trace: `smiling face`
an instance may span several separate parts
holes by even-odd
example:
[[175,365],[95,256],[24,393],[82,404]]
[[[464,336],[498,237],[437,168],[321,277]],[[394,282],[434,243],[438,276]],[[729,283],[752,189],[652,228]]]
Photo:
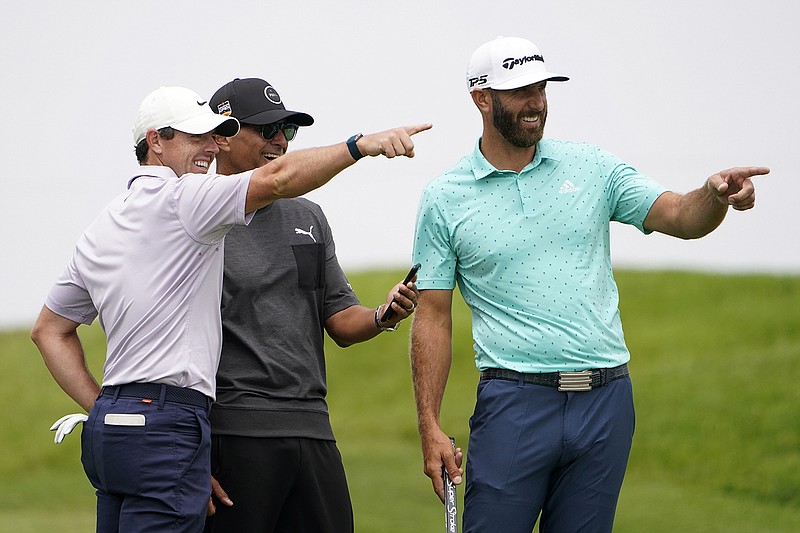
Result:
[[521,148],[529,148],[536,145],[542,138],[547,115],[546,81],[515,89],[501,91],[491,90],[492,104],[492,123],[499,134],[512,145]]
[[278,130],[271,140],[265,140],[260,132],[260,127],[250,125],[242,123],[239,134],[231,138],[227,138],[228,149],[223,150],[219,157],[218,170],[221,174],[233,174],[248,171],[262,166],[285,154],[288,148],[288,143],[282,131]]
[[179,176],[189,173],[207,173],[209,167],[218,152],[219,148],[214,140],[211,132],[203,134],[188,134],[176,130],[173,138],[167,139],[154,130],[147,132],[147,137],[150,150],[148,157],[150,164],[156,164],[153,158],[161,165],[169,167]]

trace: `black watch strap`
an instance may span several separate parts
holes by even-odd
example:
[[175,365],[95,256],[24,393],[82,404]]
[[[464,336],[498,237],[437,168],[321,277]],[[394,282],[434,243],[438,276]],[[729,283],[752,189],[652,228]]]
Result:
[[360,159],[365,156],[360,152],[357,146],[357,141],[364,135],[361,133],[357,133],[351,137],[345,142],[351,155],[357,162]]

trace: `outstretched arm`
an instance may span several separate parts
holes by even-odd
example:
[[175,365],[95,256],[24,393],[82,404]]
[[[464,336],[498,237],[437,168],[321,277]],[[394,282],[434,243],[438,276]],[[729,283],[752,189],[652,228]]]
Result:
[[452,360],[452,318],[451,314],[452,298],[452,290],[422,290],[420,294],[420,305],[412,325],[411,358],[412,376],[418,416],[418,428],[421,438],[425,474],[431,478],[433,489],[444,503],[444,484],[441,475],[443,465],[446,469],[454,483],[460,484],[463,471],[460,467],[461,459],[460,448],[454,455],[449,438],[440,426],[440,410]]
[[702,187],[683,195],[671,192],[662,194],[653,205],[644,221],[644,228],[685,239],[699,238],[713,231],[723,221],[729,205],[740,212],[750,209],[755,205],[755,190],[751,180],[752,177],[769,173],[769,167],[738,167],[722,171],[709,177]]
[[86,363],[83,349],[77,331],[79,324],[54,313],[44,306],[32,330],[31,337],[38,348],[50,373],[61,388],[87,412],[90,411],[99,393],[100,388],[89,371]]
[[[331,146],[305,149],[288,153],[254,171],[249,183],[245,212],[249,213],[266,205],[280,198],[300,196],[325,184],[337,174],[356,162],[344,142]],[[377,156],[382,155],[388,158],[399,156],[414,157],[414,145],[411,136],[431,128],[431,123],[402,127],[363,136],[355,144],[363,156]]]

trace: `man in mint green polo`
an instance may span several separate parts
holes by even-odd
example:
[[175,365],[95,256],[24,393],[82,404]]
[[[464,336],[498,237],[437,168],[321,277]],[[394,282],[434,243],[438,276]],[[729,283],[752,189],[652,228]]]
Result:
[[590,144],[542,139],[547,113],[546,82],[564,82],[569,78],[548,72],[542,54],[534,44],[521,38],[498,38],[479,47],[471,58],[467,74],[468,90],[483,119],[483,132],[473,151],[425,187],[418,212],[413,261],[422,263],[417,283],[421,293],[412,331],[412,370],[425,469],[438,496],[443,499],[442,466],[457,483],[462,482],[461,453],[454,454],[448,437],[439,424],[440,407],[452,358],[451,303],[456,283],[471,311],[476,365],[481,374],[470,434],[463,532],[530,532],[539,518],[541,532],[610,531],[635,429],[632,390],[627,363],[630,356],[624,340],[610,258],[609,227],[611,220],[633,225],[646,234],[655,231],[686,239],[699,238],[719,226],[731,205],[737,211],[752,208],[756,197],[750,177],[770,172],[764,167],[733,168],[713,175],[699,188],[684,195],[671,192],[610,153]]

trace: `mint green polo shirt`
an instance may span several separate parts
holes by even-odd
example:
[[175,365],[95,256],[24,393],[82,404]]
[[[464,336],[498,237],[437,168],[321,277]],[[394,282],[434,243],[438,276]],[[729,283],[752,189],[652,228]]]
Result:
[[417,282],[419,289],[452,289],[457,285],[471,312],[476,365],[479,369],[504,368],[522,372],[572,371],[618,366],[631,358],[624,341],[618,305],[618,291],[613,276],[610,256],[609,221],[632,224],[647,234],[642,224],[653,203],[666,189],[609,153],[590,144],[544,139],[537,146],[535,157],[520,173],[496,170],[481,154],[479,140],[472,153],[462,158],[457,165],[425,186],[418,211],[414,244],[414,262],[422,263]]

